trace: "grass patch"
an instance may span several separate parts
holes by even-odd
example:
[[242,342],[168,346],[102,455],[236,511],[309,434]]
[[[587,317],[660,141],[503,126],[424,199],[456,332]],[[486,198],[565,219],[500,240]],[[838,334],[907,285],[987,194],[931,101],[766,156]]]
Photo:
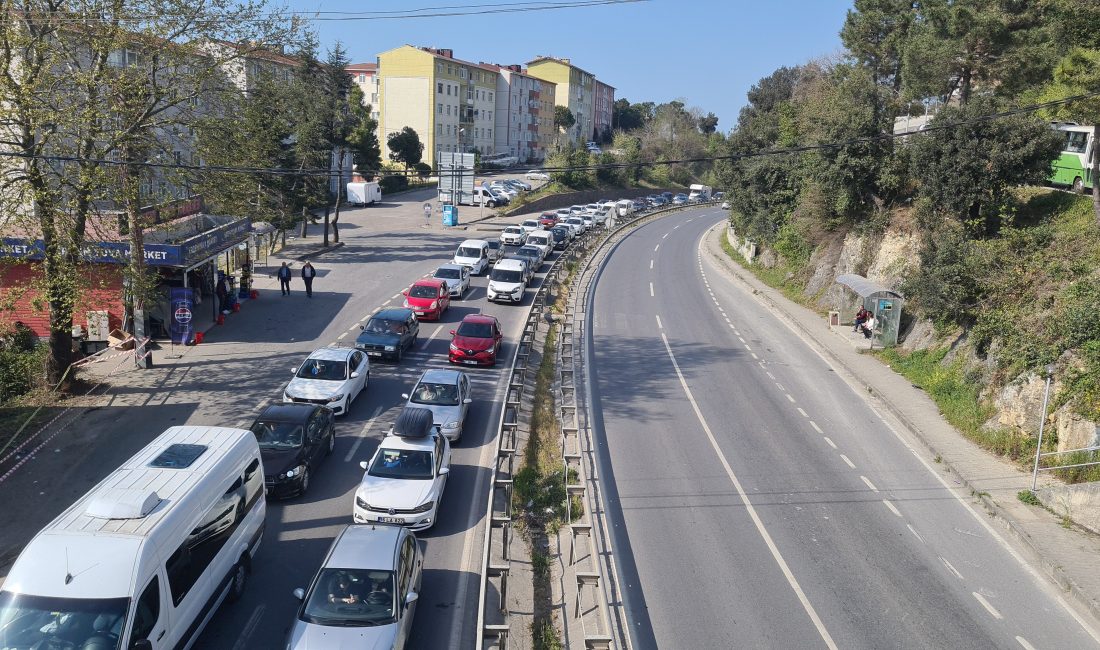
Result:
[[533,642],[535,650],[560,650],[564,647],[555,627],[552,623],[546,621],[538,622],[532,624],[532,632]]
[[1018,500],[1028,505],[1035,506],[1042,506],[1041,502],[1035,494],[1029,490],[1020,490],[1017,495]]
[[797,280],[793,270],[782,264],[769,268],[757,263],[747,262],[742,256],[730,243],[724,233],[720,238],[721,247],[730,259],[753,274],[756,278],[765,284],[780,291],[788,299],[803,306],[820,312],[819,306],[815,305],[810,298],[803,293],[803,287]]

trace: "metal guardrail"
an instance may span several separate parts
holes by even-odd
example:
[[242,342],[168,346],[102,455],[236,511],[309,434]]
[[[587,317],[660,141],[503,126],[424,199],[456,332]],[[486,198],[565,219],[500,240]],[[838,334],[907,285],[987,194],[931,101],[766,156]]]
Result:
[[[675,206],[636,213],[599,238],[593,230],[565,249],[548,270],[529,308],[520,341],[510,367],[504,407],[497,425],[497,448],[491,474],[485,522],[477,620],[477,649],[483,649],[487,640],[495,640],[498,648],[505,650],[510,629],[507,618],[507,587],[511,566],[509,551],[512,523],[512,494],[519,414],[528,372],[538,370],[527,366],[537,331],[546,311],[549,293],[569,274],[568,265],[605,246],[607,242],[627,229],[655,217],[691,206]],[[590,634],[582,621],[586,648],[610,648],[613,642],[607,601],[602,590],[603,580],[590,521],[572,521],[572,496],[579,496],[584,502],[585,519],[596,510],[586,486],[586,474],[581,460],[582,448],[578,425],[576,396],[577,358],[573,354],[576,344],[574,301],[566,307],[566,317],[560,321],[559,370],[561,382],[560,421],[565,422],[567,413],[572,424],[561,426],[568,523],[572,537],[570,566],[587,557],[591,564],[586,571],[577,571],[574,616],[598,611],[599,621]],[[576,540],[587,532],[588,547],[585,557],[576,553]],[[591,608],[583,610],[582,597],[586,588],[593,594]],[[494,609],[490,610],[489,587],[495,587]],[[578,278],[586,274],[593,258],[588,258]],[[576,469],[576,482],[571,482],[569,469]],[[576,442],[570,448],[567,436],[574,436]],[[629,638],[626,634],[625,646],[629,648]],[[588,287],[586,283],[583,296],[587,296]],[[489,611],[495,612],[490,622]]]

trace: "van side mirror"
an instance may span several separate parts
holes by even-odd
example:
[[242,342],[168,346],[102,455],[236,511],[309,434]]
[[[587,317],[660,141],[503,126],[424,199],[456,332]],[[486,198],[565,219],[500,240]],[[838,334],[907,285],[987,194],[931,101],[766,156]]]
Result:
[[405,602],[406,606],[410,605],[418,600],[418,595],[415,591],[411,591],[406,595]]
[[456,330],[450,330],[450,334],[455,336]]
[[470,398],[467,398],[463,400],[464,405],[465,404],[470,404],[474,401]]
[[299,600],[304,600],[304,588],[295,588],[292,593],[295,598]]
[[355,371],[353,371],[350,376],[354,379],[354,378],[358,378],[360,376],[359,372]]
[[365,326],[363,325],[359,325],[359,329],[362,331],[365,331]]
[[408,400],[410,396],[409,395],[408,393],[402,393],[401,396],[402,399]]
[[450,467],[443,467],[438,470],[438,475],[441,476],[449,475],[450,471]]

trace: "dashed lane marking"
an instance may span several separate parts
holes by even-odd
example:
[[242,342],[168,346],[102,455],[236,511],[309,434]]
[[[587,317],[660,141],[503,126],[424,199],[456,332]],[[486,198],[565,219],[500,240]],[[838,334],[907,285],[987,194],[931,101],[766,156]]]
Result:
[[1024,638],[1020,636],[1016,636],[1015,638],[1018,643],[1026,650],[1035,650],[1034,646],[1033,646]]
[[441,330],[443,329],[443,325],[439,325],[432,333],[424,342],[420,347],[420,350],[424,350]]
[[961,580],[965,580],[963,576],[946,558],[940,557],[941,560],[951,573]]
[[926,542],[921,535],[915,530],[912,525],[908,524],[907,525],[908,530],[922,543]]
[[900,512],[892,502],[888,500],[883,500],[883,503],[898,517],[902,517],[902,514]]
[[825,436],[823,437],[827,444],[829,444],[833,449],[837,449],[837,446],[829,437]]
[[249,645],[248,641],[258,624],[266,607],[263,603],[256,607],[245,626],[241,631],[237,640],[233,647],[233,650],[242,650]]
[[649,268],[652,269],[654,268],[654,260],[651,259],[650,261]]
[[785,393],[786,398],[792,403],[795,403],[796,401],[789,393]]
[[972,592],[972,594],[979,603],[995,618],[999,620],[1003,619],[1003,615],[986,600],[984,596],[976,592]]
[[868,488],[874,492],[878,492],[878,488],[874,485],[872,481],[865,476],[861,475],[860,477],[863,482],[868,486]]
[[759,360],[759,357],[754,353],[750,353],[754,360]]
[[654,251],[656,253],[659,248],[660,244],[659,244],[655,246]]
[[852,469],[856,468],[855,464],[845,455],[844,454],[840,454],[840,458]]
[[337,338],[337,340],[341,340],[345,338],[348,334],[348,332],[342,332]]
[[344,462],[350,462],[355,456],[362,442],[366,439],[370,429],[377,418],[384,409],[378,405],[370,418],[364,425],[352,446],[344,458]]
[[806,418],[809,418],[808,414],[800,407],[796,408],[802,416]]
[[659,315],[656,315],[657,325],[659,329],[663,329],[663,326],[660,318]]
[[653,297],[655,296],[654,291],[654,287],[652,282],[650,282],[649,285],[650,296]]
[[391,300],[395,300],[401,297],[402,294],[400,293],[396,293],[398,294],[394,294],[390,299]]
[[[810,423],[813,428],[819,433],[823,434],[822,430],[815,422],[811,420]],[[835,449],[835,444],[834,447]]]

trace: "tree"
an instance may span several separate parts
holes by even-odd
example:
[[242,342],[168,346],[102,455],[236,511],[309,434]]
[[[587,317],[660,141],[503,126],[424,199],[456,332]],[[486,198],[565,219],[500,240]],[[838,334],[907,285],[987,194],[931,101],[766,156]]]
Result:
[[[326,137],[331,149],[337,170],[334,212],[331,223],[334,241],[339,242],[339,220],[341,204],[345,186],[345,165],[346,155],[350,147],[350,138],[359,115],[351,109],[351,102],[360,107],[362,102],[351,97],[351,88],[355,86],[350,75],[346,69],[350,61],[342,44],[338,40],[329,50],[323,67],[324,95],[329,122]],[[327,247],[330,223],[328,219],[329,212],[326,206],[323,245]]]
[[705,135],[713,134],[717,130],[718,118],[713,112],[709,112],[707,115],[698,119],[699,130]]
[[421,162],[424,147],[416,131],[409,126],[405,126],[401,131],[393,133],[387,138],[387,146],[390,150],[390,160],[403,163],[407,169]]
[[1023,184],[1042,184],[1049,178],[1051,163],[1061,149],[1061,138],[1048,124],[1032,116],[1022,115],[993,120],[970,120],[995,111],[995,106],[990,99],[980,98],[965,106],[944,108],[937,116],[937,123],[968,122],[959,126],[929,132],[911,143],[913,175],[921,181],[919,193],[939,215],[958,217],[972,237],[992,236],[998,232],[1008,203],[1008,189]]
[[888,86],[896,91],[900,91],[902,84],[902,59],[909,30],[915,16],[912,0],[855,0],[853,8],[848,10],[845,22],[840,34],[842,42],[852,58],[869,70],[875,83]]
[[554,111],[554,125],[559,133],[559,139],[561,133],[566,133],[575,125],[576,121],[575,117],[567,106],[556,105]]
[[641,110],[637,105],[633,105],[625,98],[619,98],[614,103],[612,109],[612,124],[613,128],[625,131],[630,131],[639,129],[644,125],[645,119]]
[[[1100,92],[1100,50],[1092,50],[1081,48],[1073,48],[1058,64],[1055,69],[1052,82],[1044,89],[1043,101],[1052,101]],[[1051,110],[1053,116],[1093,125],[1093,135],[1094,143],[1100,143],[1100,98],[1094,96],[1057,106]],[[1100,156],[1094,154],[1091,159],[1093,186],[1092,191],[1094,210],[1098,226],[1100,226]]]
[[348,136],[348,143],[353,155],[353,160],[359,172],[365,176],[375,174],[381,169],[381,148],[377,134],[378,122],[371,117],[371,106],[362,104],[363,94],[357,85],[352,84],[350,91],[349,102],[351,111],[355,116],[354,126]]

